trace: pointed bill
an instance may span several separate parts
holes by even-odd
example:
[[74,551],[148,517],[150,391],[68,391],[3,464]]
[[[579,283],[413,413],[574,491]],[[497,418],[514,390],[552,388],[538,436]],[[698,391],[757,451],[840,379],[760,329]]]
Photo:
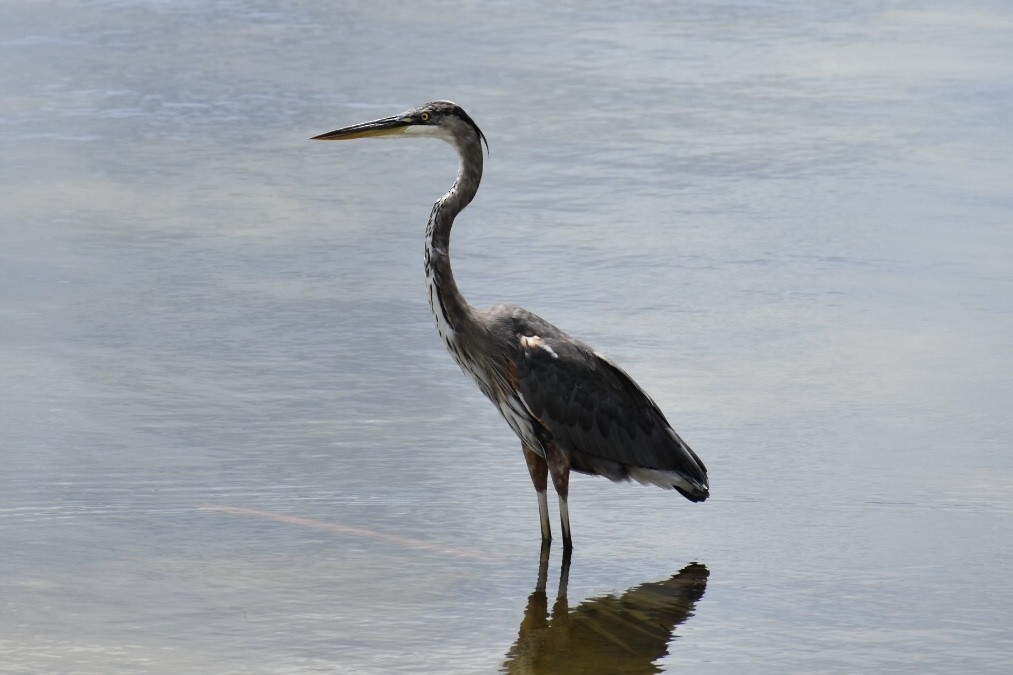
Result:
[[412,123],[410,119],[399,115],[353,125],[315,136],[310,140],[346,140],[397,135],[403,134]]

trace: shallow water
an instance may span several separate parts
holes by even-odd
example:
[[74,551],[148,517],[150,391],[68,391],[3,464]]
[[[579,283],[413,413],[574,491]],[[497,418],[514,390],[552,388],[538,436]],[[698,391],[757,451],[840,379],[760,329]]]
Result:
[[[1013,410],[1013,162],[1013,13],[1001,3],[809,3],[803,8],[776,2],[512,5],[452,2],[322,8],[316,3],[12,2],[0,7],[0,239],[0,431],[0,670],[7,672],[561,672],[560,655],[598,653],[605,670],[736,672],[1003,672],[1011,659]],[[452,182],[457,162],[449,149],[433,142],[309,144],[308,136],[437,98],[462,102],[490,138],[484,186],[454,233],[455,272],[472,303],[519,302],[615,357],[647,389],[709,466],[713,498],[698,506],[661,491],[575,476],[570,501],[576,551],[560,595],[560,550],[540,570],[536,505],[516,439],[444,352],[427,314],[420,241],[431,203]],[[650,635],[616,629],[653,610],[666,617]]]

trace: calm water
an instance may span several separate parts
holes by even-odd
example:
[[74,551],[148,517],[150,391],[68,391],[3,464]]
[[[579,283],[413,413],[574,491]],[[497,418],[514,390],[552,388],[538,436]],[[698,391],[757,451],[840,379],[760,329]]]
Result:
[[[1007,3],[824,2],[604,3],[379,3],[122,1],[0,4],[0,433],[0,672],[63,673],[573,672],[1007,672],[1013,656],[1013,420],[1013,11]],[[714,498],[699,506],[658,490],[575,476],[570,493],[576,552],[566,576],[557,550],[540,570],[536,505],[516,439],[444,352],[429,319],[422,278],[422,230],[432,202],[454,179],[456,157],[435,142],[309,144],[308,136],[440,98],[460,101],[484,129],[491,146],[484,187],[454,233],[456,268],[463,290],[476,305],[508,300],[527,306],[614,356],[643,384],[709,466]]]

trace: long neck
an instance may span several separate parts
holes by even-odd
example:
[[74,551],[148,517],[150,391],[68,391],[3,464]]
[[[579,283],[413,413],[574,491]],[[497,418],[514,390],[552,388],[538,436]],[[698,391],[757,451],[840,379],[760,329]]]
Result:
[[450,236],[455,217],[471,202],[477,192],[483,169],[483,160],[481,146],[477,138],[455,138],[453,144],[461,157],[461,167],[456,181],[451,189],[435,203],[427,225],[425,252],[425,265],[430,307],[441,337],[458,359],[454,346],[457,333],[474,321],[474,308],[469,305],[460,292],[453,275],[449,256]]

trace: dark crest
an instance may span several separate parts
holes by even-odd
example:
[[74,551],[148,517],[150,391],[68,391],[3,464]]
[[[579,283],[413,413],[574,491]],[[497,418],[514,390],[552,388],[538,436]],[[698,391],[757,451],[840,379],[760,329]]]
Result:
[[420,107],[420,110],[430,110],[434,115],[441,116],[453,116],[463,121],[473,129],[485,145],[487,153],[489,152],[489,146],[486,138],[481,130],[478,126],[465,110],[454,102],[443,100],[428,103]]

